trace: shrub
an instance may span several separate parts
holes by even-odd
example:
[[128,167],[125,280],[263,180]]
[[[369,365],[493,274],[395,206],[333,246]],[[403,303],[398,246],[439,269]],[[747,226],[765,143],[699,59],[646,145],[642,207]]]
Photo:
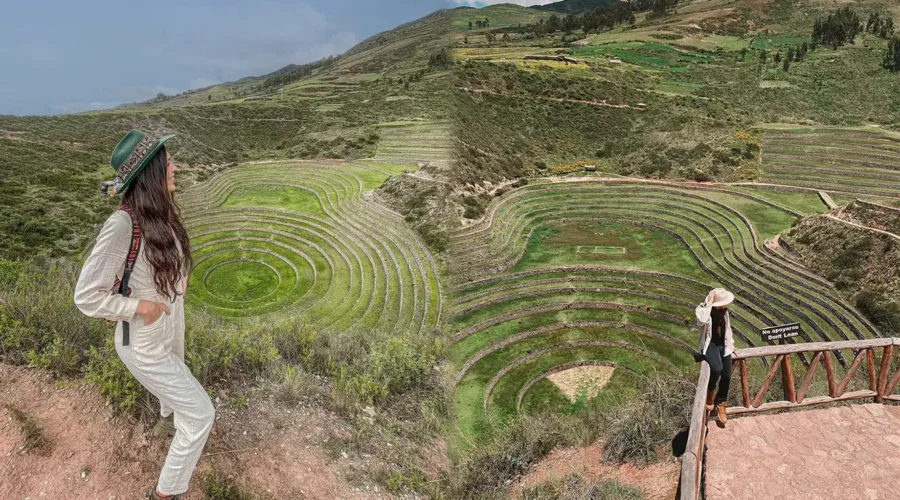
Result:
[[86,376],[87,380],[97,385],[101,394],[118,410],[128,413],[142,412],[146,415],[151,415],[157,411],[152,405],[149,392],[136,380],[119,358],[116,352],[113,338],[110,336],[102,347],[92,346],[88,353],[88,362],[86,368]]
[[434,367],[445,350],[445,344],[438,332],[421,333],[411,332],[391,334],[381,331],[350,330],[342,332],[321,332],[310,347],[308,355],[310,370],[333,377],[333,396],[339,408],[349,410],[368,405],[379,405],[393,395],[439,385],[439,376]]
[[887,335],[895,335],[900,334],[900,306],[896,302],[892,302],[884,295],[868,289],[862,291],[857,295],[855,300],[857,308]]
[[213,500],[249,500],[255,497],[248,492],[244,491],[230,481],[222,479],[218,470],[214,467],[211,471],[202,473],[198,476],[200,486],[204,493],[206,499]]
[[660,458],[660,450],[680,431],[689,425],[691,408],[695,390],[693,384],[684,379],[659,376],[646,379],[645,391],[639,398],[619,408],[609,417],[604,454],[606,460],[617,463],[630,462],[640,465],[645,465]]
[[105,336],[109,335],[107,324],[85,317],[74,305],[73,296],[78,274],[78,266],[64,261],[15,263],[4,261],[0,273],[0,278],[7,286],[0,287],[0,347],[6,361],[12,363],[26,363],[50,370],[59,375],[71,375],[79,373],[88,351],[93,346],[101,345]]
[[567,434],[572,428],[570,420],[564,416],[549,412],[536,415],[519,416],[499,429],[489,443],[481,443],[457,465],[450,479],[451,498],[490,499],[505,495],[507,484],[526,471],[531,464],[535,463],[556,447],[568,443]]
[[318,382],[315,377],[304,370],[300,367],[294,366],[283,366],[280,371],[280,379],[275,390],[275,396],[278,401],[290,405],[294,405],[304,400],[308,400],[317,396],[320,392],[320,388]]
[[251,324],[232,324],[221,318],[202,311],[191,309],[186,315],[186,333],[185,346],[186,362],[199,382],[204,385],[241,376],[258,374],[271,366],[280,359],[274,340],[274,325],[265,323]]

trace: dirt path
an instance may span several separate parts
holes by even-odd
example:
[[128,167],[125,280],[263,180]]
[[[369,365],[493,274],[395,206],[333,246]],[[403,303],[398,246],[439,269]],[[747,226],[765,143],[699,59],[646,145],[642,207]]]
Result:
[[[0,499],[45,498],[70,498],[101,499],[138,499],[156,481],[169,441],[153,438],[139,421],[114,415],[94,386],[81,382],[57,384],[48,376],[34,370],[0,364]],[[223,400],[217,404],[216,423],[198,467],[199,474],[216,472],[219,477],[255,493],[258,498],[323,499],[369,499],[390,497],[372,485],[350,483],[351,467],[366,468],[367,464],[352,458],[331,459],[323,446],[334,432],[349,432],[338,418],[319,408],[286,408],[264,398],[260,401],[251,398],[247,409],[230,410]],[[23,436],[5,406],[7,402],[35,417],[50,445],[48,453],[22,452]],[[192,500],[204,498],[196,476],[185,499]]]
[[680,467],[678,462],[672,461],[656,464],[643,468],[638,468],[632,465],[615,466],[603,464],[603,448],[600,443],[585,447],[556,449],[547,457],[535,466],[532,471],[518,481],[511,489],[513,497],[524,489],[555,478],[564,478],[573,473],[579,473],[586,479],[597,482],[610,479],[614,479],[625,485],[640,489],[645,500],[671,500],[675,495]]

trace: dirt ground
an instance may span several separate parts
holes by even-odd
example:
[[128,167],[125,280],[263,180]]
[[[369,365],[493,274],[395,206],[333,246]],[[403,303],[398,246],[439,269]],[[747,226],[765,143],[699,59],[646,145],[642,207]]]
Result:
[[[93,386],[82,382],[58,383],[39,371],[0,364],[0,499],[140,499],[156,480],[170,440],[154,438],[138,420],[116,416]],[[251,399],[247,409],[231,410],[221,399],[217,404],[216,423],[198,467],[198,473],[215,471],[219,477],[236,484],[260,498],[323,499],[370,499],[391,497],[373,485],[350,483],[351,467],[365,468],[366,464],[353,457],[331,457],[325,445],[332,432],[340,432],[344,425],[338,418],[319,408],[286,408],[269,400],[258,401]],[[48,451],[22,451],[23,437],[6,404],[26,412],[35,418],[49,444]],[[185,499],[204,499],[196,475]]]
[[680,466],[679,462],[669,461],[640,469],[632,465],[616,466],[603,464],[603,448],[600,443],[585,447],[555,449],[550,455],[535,466],[532,470],[513,486],[511,491],[515,499],[523,489],[556,478],[563,478],[573,473],[580,473],[585,479],[597,482],[614,478],[623,484],[640,489],[646,500],[672,500],[675,496]]
[[594,395],[607,384],[612,376],[615,369],[607,366],[583,366],[548,375],[547,379],[557,386],[573,403],[577,401],[580,392],[585,391],[590,395]]

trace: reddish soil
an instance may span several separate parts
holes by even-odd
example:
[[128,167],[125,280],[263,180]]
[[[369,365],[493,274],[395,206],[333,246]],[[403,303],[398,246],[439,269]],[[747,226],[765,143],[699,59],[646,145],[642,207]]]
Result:
[[[108,498],[127,499],[139,498],[156,480],[170,441],[154,438],[137,419],[115,415],[92,385],[81,382],[57,384],[47,375],[33,370],[0,364],[0,498]],[[388,496],[371,486],[350,484],[347,479],[353,467],[365,469],[367,465],[354,458],[330,459],[322,445],[332,433],[346,432],[339,418],[320,408],[283,408],[262,395],[259,400],[251,398],[248,409],[230,410],[223,400],[218,401],[216,423],[198,467],[200,473],[215,470],[221,479],[237,484],[263,498],[299,498],[320,499],[383,498]],[[7,403],[34,416],[51,446],[46,453],[22,451],[23,436],[6,407]],[[204,499],[196,477],[185,499]]]
[[601,443],[585,447],[556,449],[517,483],[513,486],[512,491],[514,497],[525,488],[556,478],[563,478],[573,473],[579,473],[587,480],[597,482],[609,479],[614,479],[625,485],[641,489],[645,500],[670,500],[674,498],[680,469],[679,463],[672,461],[656,464],[643,468],[638,468],[632,465],[615,466],[603,464],[603,449]]
[[854,404],[848,406],[744,417],[731,419],[725,429],[711,427],[707,438],[706,481],[706,496],[712,500],[726,500],[774,498],[790,500],[837,499],[853,500],[896,499],[900,488],[900,456],[896,453],[900,441],[900,407],[877,404]]

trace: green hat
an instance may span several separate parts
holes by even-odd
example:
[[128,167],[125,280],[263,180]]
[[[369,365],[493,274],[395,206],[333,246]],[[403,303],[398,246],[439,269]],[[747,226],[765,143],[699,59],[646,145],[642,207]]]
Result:
[[112,153],[110,161],[111,166],[117,173],[116,178],[111,185],[112,191],[109,195],[120,194],[126,190],[137,175],[163,145],[168,140],[175,137],[175,135],[167,135],[157,139],[139,130],[134,129],[127,133],[118,143]]

